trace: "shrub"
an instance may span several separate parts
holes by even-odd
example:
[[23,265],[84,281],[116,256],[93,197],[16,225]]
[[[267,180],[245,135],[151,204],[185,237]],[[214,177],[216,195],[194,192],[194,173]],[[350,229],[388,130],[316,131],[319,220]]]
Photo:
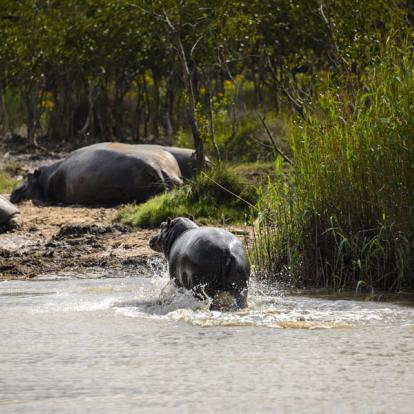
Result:
[[186,216],[193,215],[200,223],[211,222],[222,222],[227,223],[244,222],[250,213],[251,206],[257,202],[257,192],[255,187],[245,183],[225,165],[221,164],[210,171],[200,174],[183,187],[164,193],[152,198],[143,204],[127,206],[118,213],[114,220],[140,227],[156,227],[168,217]]

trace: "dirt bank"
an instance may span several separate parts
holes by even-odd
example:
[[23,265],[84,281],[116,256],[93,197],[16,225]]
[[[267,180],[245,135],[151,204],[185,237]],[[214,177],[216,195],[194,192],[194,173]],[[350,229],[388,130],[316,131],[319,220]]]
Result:
[[160,257],[148,248],[148,240],[153,231],[132,229],[128,227],[110,223],[115,211],[114,209],[72,207],[37,207],[29,201],[19,205],[22,219],[22,225],[20,229],[12,232],[0,234],[0,279],[23,278],[89,277],[140,275],[148,272],[148,267],[154,266],[154,258]]

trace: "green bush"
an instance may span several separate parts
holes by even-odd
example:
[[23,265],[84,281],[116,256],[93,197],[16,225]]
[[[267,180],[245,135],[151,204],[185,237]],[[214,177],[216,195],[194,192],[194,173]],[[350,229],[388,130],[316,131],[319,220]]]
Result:
[[317,108],[292,136],[291,142],[294,159],[294,167],[289,181],[271,184],[262,196],[259,235],[252,253],[257,264],[265,272],[275,274],[283,269],[295,285],[308,285],[338,289],[362,287],[397,290],[414,287],[414,59],[411,49],[403,50],[389,43],[381,56],[359,81],[361,88],[350,87],[350,80],[356,84],[356,80],[348,77],[337,87],[332,86],[320,93]]
[[257,191],[255,187],[246,183],[234,173],[226,165],[219,165],[212,170],[200,174],[183,187],[159,195],[140,205],[127,206],[118,213],[114,220],[127,224],[140,227],[156,227],[168,217],[187,216],[193,215],[199,223],[214,222],[234,223],[239,222],[244,222],[249,215],[252,207],[257,201]]
[[6,193],[10,193],[13,189],[18,183],[18,182],[19,181],[12,177],[8,170],[6,165],[6,167],[5,168],[0,170],[0,194]]

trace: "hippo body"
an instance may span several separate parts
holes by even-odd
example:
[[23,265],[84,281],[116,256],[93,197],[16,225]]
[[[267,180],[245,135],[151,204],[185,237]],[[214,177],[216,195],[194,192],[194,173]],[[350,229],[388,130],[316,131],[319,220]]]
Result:
[[[173,155],[177,162],[180,168],[183,178],[187,179],[193,177],[196,173],[196,154],[195,150],[186,148],[162,146],[157,146],[160,148],[168,152]],[[206,157],[207,163],[209,161]]]
[[12,204],[8,199],[0,195],[0,230],[10,230],[19,227],[20,223],[20,215],[17,207]]
[[213,306],[215,296],[225,292],[230,293],[233,298],[233,304],[238,308],[247,307],[247,291],[250,274],[250,268],[247,256],[241,242],[233,234],[220,228],[208,227],[200,227],[188,219],[180,217],[161,224],[160,232],[150,240],[150,247],[154,250],[163,252],[168,261],[170,278],[174,280],[177,286],[192,290],[198,295],[206,295],[213,298]]
[[[176,147],[148,144],[136,144],[137,147],[146,148],[157,148],[164,151],[169,152],[176,160],[180,168],[183,178],[186,179],[193,177],[197,171],[196,154],[196,150],[186,148]],[[205,158],[207,165],[210,164],[210,160],[206,156]]]
[[114,143],[101,143],[78,149],[73,152],[65,159],[46,167],[42,167],[28,177],[28,181],[18,188],[12,193],[11,200],[15,203],[27,198],[52,203],[96,205],[112,205],[130,202],[142,202],[166,189],[182,184],[182,177],[177,161],[170,153],[154,148],[138,148],[133,145]]
[[[183,148],[177,147],[161,147],[166,151],[173,155],[179,165],[181,171],[184,178],[190,178],[194,176],[197,171],[196,156],[196,151],[192,149]],[[206,156],[206,162],[210,161]]]
[[[186,148],[166,146],[159,145],[153,144],[136,144],[132,145],[129,145],[130,148],[133,148],[138,151],[143,150],[160,151],[161,154],[164,151],[170,153],[176,160],[178,164],[183,178],[189,178],[193,177],[196,173],[196,154],[195,150]],[[126,144],[105,142],[92,145],[88,147],[82,148],[76,151],[82,151],[88,148],[117,147],[121,148],[127,146]],[[206,156],[206,162],[209,163],[210,161]]]

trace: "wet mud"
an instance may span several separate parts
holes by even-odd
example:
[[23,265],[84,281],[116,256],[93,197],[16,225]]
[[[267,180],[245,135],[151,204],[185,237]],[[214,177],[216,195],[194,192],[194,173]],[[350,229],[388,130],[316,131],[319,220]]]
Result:
[[75,207],[37,206],[28,201],[19,205],[22,224],[18,230],[0,234],[0,279],[82,277],[115,277],[144,275],[157,255],[149,248],[148,241],[152,232],[148,230],[139,230],[111,222],[116,209]]

